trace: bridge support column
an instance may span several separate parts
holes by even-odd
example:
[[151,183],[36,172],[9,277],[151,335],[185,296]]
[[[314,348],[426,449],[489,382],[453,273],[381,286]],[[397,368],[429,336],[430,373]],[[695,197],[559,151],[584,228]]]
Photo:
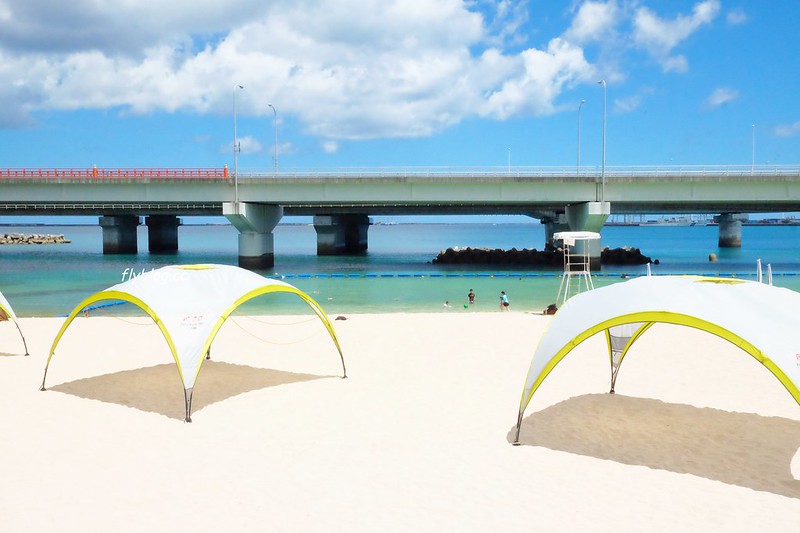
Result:
[[145,222],[148,228],[148,248],[150,253],[170,253],[178,251],[178,227],[182,224],[176,215],[150,215],[145,218]]
[[102,229],[103,241],[103,253],[108,255],[115,254],[136,254],[138,251],[137,240],[137,228],[140,223],[140,217],[133,215],[116,215],[112,216],[106,215],[100,217],[99,222]]
[[556,213],[552,216],[545,216],[540,219],[541,224],[545,224],[545,249],[555,249],[557,244],[554,240],[553,235],[558,232],[563,231],[567,231],[570,229],[566,218],[566,213]]
[[257,270],[274,267],[274,236],[272,231],[283,216],[283,207],[278,205],[271,205],[241,202],[223,202],[223,214],[239,231],[238,241],[239,255],[238,263],[240,267]]
[[[599,233],[610,215],[610,202],[587,202],[582,204],[567,205],[565,209],[566,218],[571,231],[587,231]],[[575,249],[575,253],[588,255],[590,259],[590,269],[599,271],[601,264],[600,260],[602,248],[600,239],[579,241]]]
[[740,248],[741,244],[742,222],[748,220],[748,215],[739,213],[724,213],[714,217],[719,225],[719,233],[718,246],[721,248]]
[[370,223],[368,215],[348,214],[346,215],[315,215],[313,221],[314,227],[317,233],[317,255],[352,255],[364,253],[368,248],[368,230]]

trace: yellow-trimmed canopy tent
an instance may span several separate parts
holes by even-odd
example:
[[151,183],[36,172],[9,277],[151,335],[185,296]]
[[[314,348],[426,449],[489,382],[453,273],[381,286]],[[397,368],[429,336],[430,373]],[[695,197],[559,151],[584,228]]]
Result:
[[153,319],[160,329],[174,358],[185,393],[186,422],[191,422],[191,401],[194,384],[216,334],[227,319],[239,306],[256,297],[271,293],[289,293],[297,295],[311,308],[324,325],[333,341],[341,359],[343,378],[347,377],[343,354],[332,323],[319,304],[304,292],[285,282],[265,278],[253,272],[234,266],[210,264],[195,265],[173,265],[150,271],[87,297],[73,309],[58,332],[52,344],[44,372],[41,390],[45,390],[47,371],[58,344],[71,322],[87,307],[104,300],[115,300],[128,302],[137,306]]
[[800,293],[788,289],[740,279],[693,276],[646,276],[579,294],[571,298],[557,311],[535,350],[520,401],[514,445],[518,444],[523,415],[537,389],[557,364],[582,342],[598,333],[604,333],[607,342],[611,374],[611,393],[613,394],[619,368],[634,343],[655,323],[665,323],[692,327],[718,336],[741,348],[765,366],[800,404],[800,320],[796,311],[800,308]]
[[29,356],[29,353],[25,339],[13,310],[4,295],[0,291],[0,322],[9,321],[13,322],[22,340],[25,351],[25,356]]

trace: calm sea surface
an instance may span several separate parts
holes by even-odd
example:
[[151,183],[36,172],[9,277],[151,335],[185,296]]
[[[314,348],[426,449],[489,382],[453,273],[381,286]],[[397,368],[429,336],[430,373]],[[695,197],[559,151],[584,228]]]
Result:
[[[275,231],[275,267],[260,274],[281,279],[312,295],[329,314],[367,312],[463,312],[469,288],[477,293],[476,311],[497,311],[500,290],[508,292],[513,311],[540,311],[557,299],[561,270],[527,270],[483,267],[439,266],[430,263],[439,251],[450,247],[543,248],[544,232],[541,224],[376,224],[369,229],[369,252],[362,256],[317,257],[316,235],[312,225],[279,225]],[[0,246],[0,289],[19,316],[56,316],[66,314],[86,296],[120,282],[125,268],[140,272],[171,264],[217,263],[237,264],[237,231],[230,225],[195,226],[187,225],[179,228],[179,253],[168,255],[148,254],[146,227],[139,228],[139,255],[103,256],[100,226],[0,227],[0,233],[37,233],[64,234],[72,244],[31,246],[15,245]],[[761,259],[765,275],[767,264],[771,265],[774,284],[800,291],[800,226],[744,226],[741,249],[718,249],[718,228],[714,226],[609,226],[602,230],[603,246],[640,248],[642,253],[661,262],[651,267],[653,274],[701,274],[755,279],[757,259]],[[305,312],[305,306],[288,295],[269,295],[250,303],[242,312]],[[623,274],[631,277],[645,274],[646,266],[605,267],[594,275],[595,287],[623,281]],[[125,313],[121,306],[106,309],[107,313]],[[718,255],[718,262],[708,262],[710,252]],[[444,301],[450,301],[451,309],[444,309]]]

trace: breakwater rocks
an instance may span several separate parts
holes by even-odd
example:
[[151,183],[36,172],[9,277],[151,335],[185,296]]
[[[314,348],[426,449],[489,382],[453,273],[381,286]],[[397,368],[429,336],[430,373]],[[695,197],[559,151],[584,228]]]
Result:
[[0,234],[0,245],[7,244],[66,244],[72,241],[65,239],[64,235],[26,234]]
[[[561,249],[537,251],[536,249],[526,249],[518,250],[514,247],[510,250],[479,248],[456,248],[443,249],[431,262],[434,264],[504,265],[527,266],[563,267],[563,253]],[[649,257],[642,254],[638,248],[630,248],[626,247],[611,249],[607,247],[601,251],[600,263],[606,265],[640,265],[650,263],[658,264],[659,260],[653,260]]]

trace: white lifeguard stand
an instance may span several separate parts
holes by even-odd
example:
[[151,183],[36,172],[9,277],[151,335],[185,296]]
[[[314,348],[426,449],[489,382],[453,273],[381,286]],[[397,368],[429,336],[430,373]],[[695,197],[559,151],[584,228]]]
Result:
[[554,233],[553,241],[562,241],[562,246],[564,257],[564,269],[558,295],[556,300],[559,307],[572,296],[581,292],[590,290],[594,288],[591,276],[590,263],[590,250],[589,241],[601,239],[600,233],[584,231],[568,231]]

